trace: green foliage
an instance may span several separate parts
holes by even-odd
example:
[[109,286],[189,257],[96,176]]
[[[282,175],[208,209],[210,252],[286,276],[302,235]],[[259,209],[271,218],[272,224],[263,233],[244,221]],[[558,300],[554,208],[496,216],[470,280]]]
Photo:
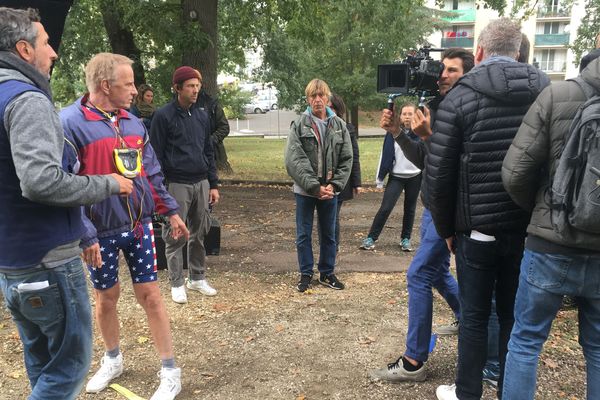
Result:
[[227,119],[241,118],[245,118],[244,106],[251,101],[251,93],[247,92],[241,90],[236,83],[231,84],[224,84],[220,89],[219,101],[223,107]]
[[381,108],[385,102],[384,97],[376,94],[376,69],[378,64],[391,62],[403,58],[407,50],[423,45],[425,37],[444,23],[438,18],[439,11],[425,8],[422,1],[396,0],[384,0],[377,2],[347,0],[329,1],[305,1],[289,6],[286,23],[274,26],[264,43],[265,63],[262,72],[263,80],[273,82],[279,91],[279,104],[285,108],[303,103],[304,86],[312,79],[318,77],[327,81],[332,89],[343,97],[349,108],[359,105],[363,108]]
[[[171,99],[171,78],[173,70],[180,65],[184,49],[194,48],[203,49],[209,44],[209,37],[188,19],[182,19],[182,0],[75,0],[67,21],[59,54],[60,58],[53,74],[52,84],[57,104],[67,104],[85,92],[84,73],[83,68],[92,55],[105,51],[111,51],[102,17],[102,11],[108,6],[117,10],[124,26],[128,27],[133,34],[135,43],[141,52],[141,62],[144,68],[146,80],[155,90],[155,103],[161,104]],[[264,39],[268,27],[279,23],[279,12],[288,13],[286,2],[295,3],[291,0],[220,0],[218,11],[218,40],[219,52],[218,69],[224,72],[235,73],[245,62],[244,49],[258,46]]]
[[[178,7],[161,0],[120,0],[115,2],[119,12],[125,23],[134,33],[135,40],[142,53],[141,61],[146,71],[146,81],[155,89],[155,103],[160,104],[170,99],[170,80],[177,56],[171,40],[183,40],[178,31],[171,28],[177,25],[176,20]],[[111,51],[102,17],[102,9],[105,0],[75,0],[66,22],[58,60],[52,79],[53,90],[57,103],[68,103],[85,92],[84,73],[84,66],[95,53]]]
[[572,46],[572,49],[576,55],[575,64],[579,64],[581,57],[591,50],[598,47],[596,40],[597,36],[600,32],[600,0],[587,0],[585,4],[585,14],[577,31],[577,36]]
[[[273,82],[279,91],[279,106],[290,108],[304,104],[303,93],[306,83],[316,76],[327,81],[333,90],[343,96],[349,109],[359,105],[364,109],[379,109],[385,102],[385,97],[375,93],[376,65],[404,58],[407,50],[423,45],[425,36],[445,25],[440,18],[444,13],[424,7],[424,0],[382,0],[378,2],[363,0],[221,0],[218,4],[218,69],[223,72],[239,74],[245,62],[244,49],[262,47],[265,57],[263,66],[259,71],[259,79],[264,82]],[[147,83],[155,88],[155,103],[162,104],[171,98],[171,73],[180,64],[183,50],[190,47],[203,48],[209,43],[209,38],[190,21],[182,21],[182,0],[75,0],[67,21],[57,64],[53,74],[52,85],[56,102],[64,106],[85,92],[83,67],[93,54],[110,49],[102,18],[103,5],[109,2],[117,9],[124,25],[133,31],[135,43],[140,50]],[[594,39],[600,28],[600,0],[585,0],[586,13],[579,28],[573,48],[577,56],[577,63],[583,53],[595,47]],[[541,0],[518,0],[512,3],[511,17],[523,18],[534,10]],[[506,0],[481,0],[476,5],[502,11],[506,5]],[[566,5],[571,7],[573,0],[567,0]]]
[[55,102],[61,107],[69,104],[86,91],[84,73],[84,67],[88,60],[96,53],[110,50],[106,34],[97,2],[88,0],[75,1],[67,18],[59,54],[59,58],[54,68],[51,83]]

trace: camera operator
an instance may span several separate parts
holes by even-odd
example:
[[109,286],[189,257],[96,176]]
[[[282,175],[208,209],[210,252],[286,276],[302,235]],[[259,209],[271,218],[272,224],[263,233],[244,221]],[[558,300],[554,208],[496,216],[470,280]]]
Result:
[[[424,364],[428,358],[432,326],[433,286],[444,297],[454,312],[457,319],[459,315],[458,284],[449,271],[450,254],[444,240],[437,233],[432,220],[427,201],[426,183],[423,179],[421,189],[424,208],[421,224],[421,242],[407,273],[408,290],[409,322],[404,355],[386,367],[370,371],[371,379],[391,382],[412,381],[422,381],[426,379],[426,372]],[[408,138],[400,123],[399,116],[387,109],[383,110],[380,126],[394,136],[408,160],[419,168],[424,169],[429,144],[428,139],[438,106],[446,94],[458,80],[474,66],[474,57],[472,53],[461,48],[451,48],[444,51],[442,55],[443,71],[438,83],[440,94],[430,101],[423,111],[417,110],[411,124],[412,130],[423,140],[416,142]],[[453,325],[438,328],[438,334],[457,334],[458,326],[456,321]]]

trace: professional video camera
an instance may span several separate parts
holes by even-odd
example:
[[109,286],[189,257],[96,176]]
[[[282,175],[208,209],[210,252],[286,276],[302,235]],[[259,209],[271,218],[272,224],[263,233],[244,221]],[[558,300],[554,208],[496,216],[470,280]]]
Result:
[[388,94],[388,108],[392,111],[394,99],[399,96],[406,95],[415,95],[419,97],[419,107],[424,107],[425,97],[437,95],[438,89],[438,83],[444,68],[443,62],[432,59],[429,54],[431,51],[440,52],[446,49],[424,47],[408,54],[406,58],[401,63],[383,64],[378,66],[378,71],[377,92]]

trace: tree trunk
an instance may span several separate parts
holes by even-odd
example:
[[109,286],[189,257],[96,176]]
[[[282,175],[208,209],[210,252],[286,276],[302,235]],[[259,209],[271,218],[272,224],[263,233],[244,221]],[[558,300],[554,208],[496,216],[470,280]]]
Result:
[[121,18],[116,0],[101,0],[100,7],[104,24],[108,35],[111,48],[113,53],[120,54],[129,57],[134,61],[133,68],[136,85],[146,83],[144,67],[141,62],[141,52],[136,45],[134,39],[132,31],[127,27]]
[[208,94],[213,95],[217,93],[217,6],[218,0],[182,0],[182,17],[184,22],[196,24],[198,28],[208,36],[208,44],[203,48],[193,48],[187,47],[183,49],[182,64],[191,66],[200,70],[203,78],[203,88]]

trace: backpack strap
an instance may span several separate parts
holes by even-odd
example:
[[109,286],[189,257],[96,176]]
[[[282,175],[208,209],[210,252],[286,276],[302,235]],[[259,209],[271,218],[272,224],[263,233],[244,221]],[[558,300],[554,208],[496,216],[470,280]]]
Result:
[[586,97],[586,100],[588,100],[595,96],[599,95],[598,94],[594,87],[593,87],[588,83],[580,76],[567,80],[577,83],[579,85],[583,92]]

